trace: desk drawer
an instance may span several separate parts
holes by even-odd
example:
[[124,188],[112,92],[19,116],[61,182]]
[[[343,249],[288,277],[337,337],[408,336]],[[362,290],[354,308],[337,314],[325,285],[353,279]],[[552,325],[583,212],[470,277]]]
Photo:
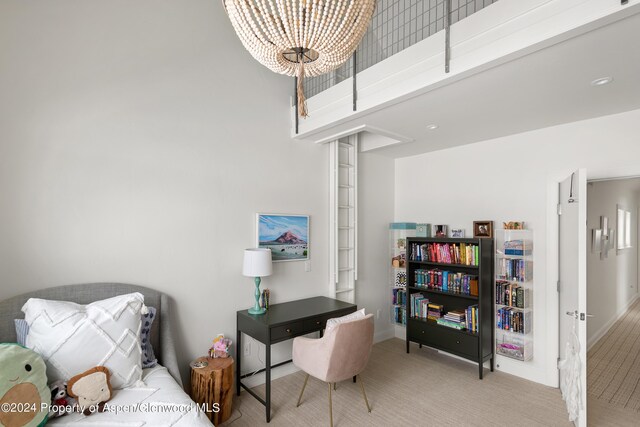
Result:
[[304,330],[307,331],[313,331],[325,329],[325,327],[327,320],[331,317],[329,316],[319,316],[314,318],[305,320],[304,323]]
[[300,335],[304,332],[303,326],[303,322],[301,321],[281,326],[271,328],[271,340],[272,342],[291,338]]
[[355,309],[348,309],[346,310],[342,310],[329,315],[322,315],[308,319],[304,320],[304,327],[305,331],[316,331],[321,329],[324,330],[326,326],[326,322],[330,319],[334,318],[338,318],[352,313],[356,311]]

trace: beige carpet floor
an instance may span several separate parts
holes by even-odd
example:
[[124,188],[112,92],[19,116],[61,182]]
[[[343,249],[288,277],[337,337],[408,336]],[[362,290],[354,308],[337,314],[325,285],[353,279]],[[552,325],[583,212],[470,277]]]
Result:
[[[334,426],[571,426],[559,390],[547,387],[500,372],[490,372],[486,368],[484,380],[478,380],[477,366],[439,353],[433,350],[412,345],[411,354],[406,355],[404,340],[392,339],[375,345],[367,368],[362,376],[373,413],[367,413],[358,385],[349,381],[341,383],[333,394]],[[295,404],[304,379],[304,374],[299,372],[272,381],[272,420],[270,424],[265,423],[264,407],[245,391],[234,403],[234,412],[224,427],[261,426],[328,426],[328,394],[326,384],[310,378],[300,407],[296,408]],[[255,389],[260,395],[264,395],[264,386]]]
[[[605,420],[606,411],[611,410],[611,415],[618,414],[621,418],[615,425],[640,425],[640,300],[637,300],[629,309],[599,341],[589,350],[587,364],[588,401],[589,417],[593,416]],[[626,415],[635,414],[634,424],[625,424]],[[612,423],[615,419],[609,418]]]

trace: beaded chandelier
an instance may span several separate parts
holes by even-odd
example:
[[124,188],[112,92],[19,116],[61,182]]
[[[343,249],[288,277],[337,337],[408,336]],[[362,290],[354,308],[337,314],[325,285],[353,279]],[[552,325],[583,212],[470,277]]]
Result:
[[298,77],[298,112],[303,117],[308,116],[304,94],[303,81],[305,76],[315,76],[335,70],[351,56],[365,33],[372,16],[376,1],[372,0],[222,0],[232,24],[243,45],[255,59],[273,71],[282,74]]

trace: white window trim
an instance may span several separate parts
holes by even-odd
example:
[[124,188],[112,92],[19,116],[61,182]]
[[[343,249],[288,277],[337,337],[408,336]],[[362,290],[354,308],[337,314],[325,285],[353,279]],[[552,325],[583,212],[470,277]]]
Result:
[[633,221],[631,210],[620,204],[616,204],[616,249],[617,253],[630,249],[633,247],[632,221]]

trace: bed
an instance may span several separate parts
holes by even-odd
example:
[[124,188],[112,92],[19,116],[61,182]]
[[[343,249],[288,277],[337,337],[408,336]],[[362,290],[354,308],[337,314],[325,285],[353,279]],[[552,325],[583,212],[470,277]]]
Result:
[[49,288],[16,296],[0,302],[0,342],[16,342],[14,319],[24,318],[21,308],[29,298],[68,301],[85,304],[119,295],[138,292],[144,295],[146,305],[156,307],[156,318],[151,333],[150,339],[158,361],[158,366],[143,370],[144,387],[140,386],[114,391],[113,397],[108,403],[108,412],[93,414],[87,417],[81,414],[71,414],[51,420],[48,424],[57,426],[72,425],[77,427],[90,426],[195,426],[204,426],[211,427],[211,423],[203,412],[197,409],[195,404],[184,391],[179,369],[171,325],[169,296],[146,287],[117,283],[92,283]]

